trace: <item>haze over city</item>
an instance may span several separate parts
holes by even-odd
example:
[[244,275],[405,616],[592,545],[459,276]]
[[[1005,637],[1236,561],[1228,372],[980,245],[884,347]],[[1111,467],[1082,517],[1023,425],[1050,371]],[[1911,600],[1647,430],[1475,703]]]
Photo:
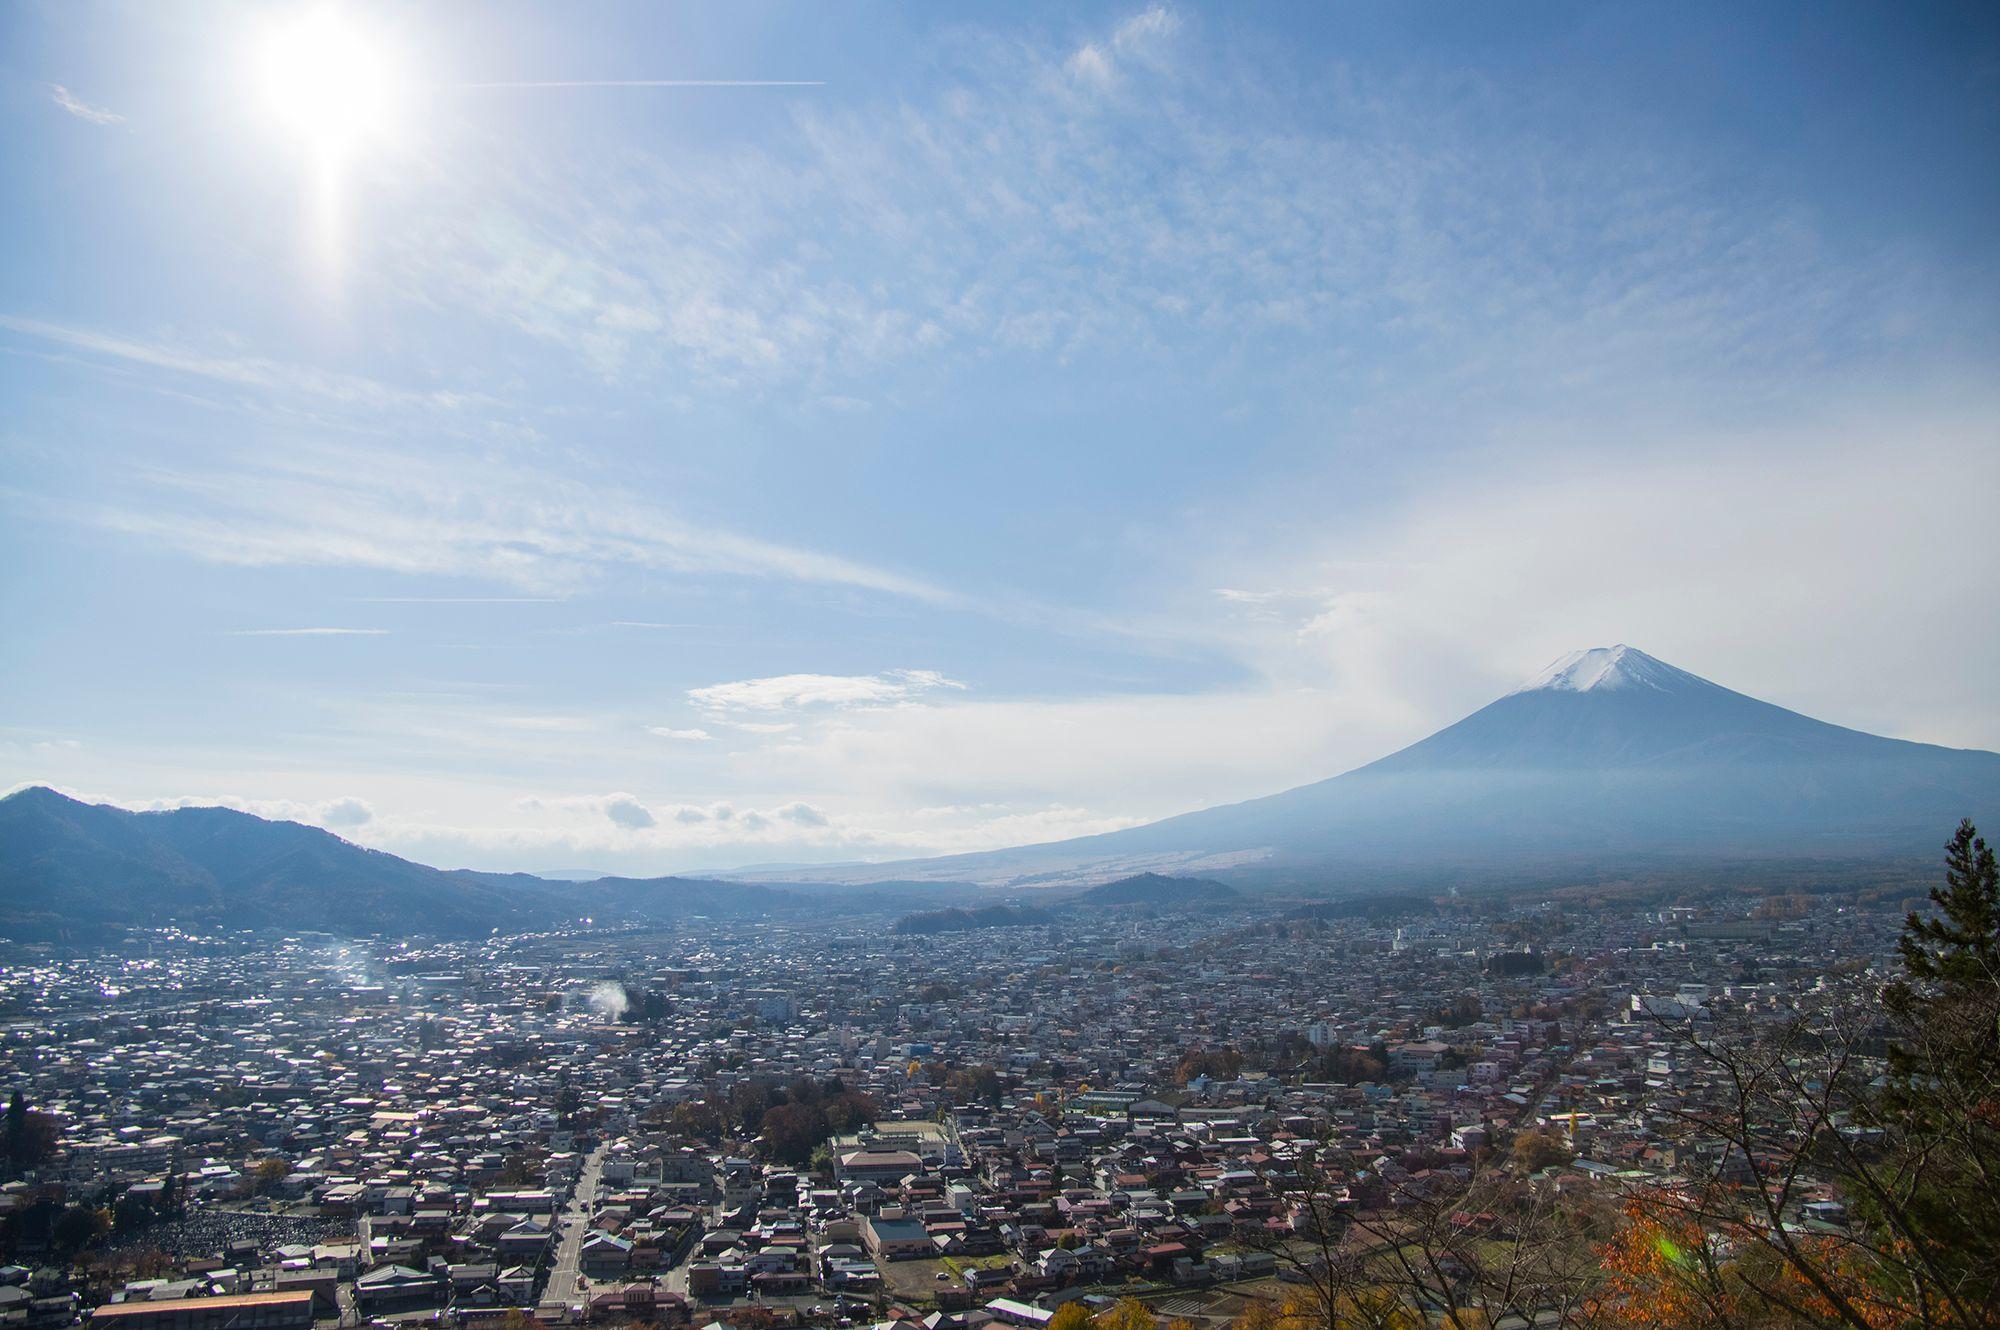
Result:
[[2000,525],[2000,9],[1979,4],[1040,3],[21,0],[0,6],[0,1185],[0,1330],[2000,1330],[2000,855]]

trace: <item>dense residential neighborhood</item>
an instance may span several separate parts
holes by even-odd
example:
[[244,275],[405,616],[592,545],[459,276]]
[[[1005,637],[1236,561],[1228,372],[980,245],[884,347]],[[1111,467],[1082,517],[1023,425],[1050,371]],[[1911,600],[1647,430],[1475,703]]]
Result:
[[2000,1330],[2000,0],[1631,3],[753,0],[0,0],[0,1330]]
[[[1409,1223],[1428,1197],[1464,1195],[1487,1175],[1573,1201],[1704,1181],[1746,1167],[1728,1141],[1689,1130],[1686,1110],[1716,1096],[1718,1075],[1688,1033],[1714,1020],[1776,1021],[1838,992],[1830,978],[1891,956],[1895,916],[1831,899],[1775,895],[1738,908],[1398,902],[1387,908],[1118,907],[1026,925],[911,936],[881,920],[693,922],[665,932],[565,931],[450,944],[162,930],[119,954],[16,949],[1,977],[0,1083],[14,1090],[24,1149],[6,1185],[0,1324],[38,1330],[87,1322],[101,1330],[287,1330],[316,1323],[847,1325],[921,1319],[928,1328],[1046,1324],[1066,1302],[1094,1310],[1134,1297],[1160,1318],[1217,1326],[1292,1297],[1311,1276],[1320,1211]],[[1789,1199],[1788,1223],[1839,1226],[1845,1216],[1831,1189],[1806,1187]]]

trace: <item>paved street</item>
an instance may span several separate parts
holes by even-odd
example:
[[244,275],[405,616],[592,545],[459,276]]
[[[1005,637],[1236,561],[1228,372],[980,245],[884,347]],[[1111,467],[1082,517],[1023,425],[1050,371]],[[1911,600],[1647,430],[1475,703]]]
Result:
[[544,1309],[558,1310],[571,1306],[577,1300],[580,1251],[596,1201],[607,1143],[600,1143],[588,1156],[569,1203],[558,1217],[558,1242],[556,1259],[541,1300]]

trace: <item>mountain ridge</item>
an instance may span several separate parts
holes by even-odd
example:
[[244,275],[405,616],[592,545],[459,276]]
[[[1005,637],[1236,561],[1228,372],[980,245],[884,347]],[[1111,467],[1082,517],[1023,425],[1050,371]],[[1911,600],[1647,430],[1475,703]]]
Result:
[[1778,866],[1862,865],[1872,872],[1924,865],[1960,817],[2000,822],[2000,754],[1891,739],[1821,721],[1734,691],[1623,645],[1570,653],[1510,693],[1405,748],[1323,781],[1096,836],[954,856],[788,872],[568,880],[426,867],[313,828],[215,807],[138,812],[80,802],[39,786],[0,800],[0,934],[60,932],[66,919],[121,928],[180,921],[356,931],[454,931],[467,934],[580,919],[645,924],[699,913],[744,917],[839,904],[911,908],[971,887],[1085,888],[1119,879],[1177,883],[1152,893],[1162,901],[1189,899],[1191,876],[1234,895],[1233,882],[1338,891],[1622,878],[1635,872],[1750,875]]
[[309,930],[345,935],[390,932],[462,936],[550,927],[589,918],[601,924],[663,923],[696,914],[749,917],[842,904],[886,907],[953,894],[945,884],[885,884],[880,888],[800,883],[789,886],[676,876],[637,878],[609,876],[576,883],[524,874],[433,868],[351,842],[321,828],[217,807],[138,811],[85,802],[37,785],[0,799],[0,937],[43,939],[167,924]]
[[2000,820],[2000,754],[1892,739],[1832,724],[1753,698],[1623,645],[1572,653],[1483,708],[1391,754],[1336,776],[1251,800],[1184,813],[1133,828],[1065,841],[898,863],[903,875],[1017,886],[1080,883],[1149,870],[1304,884],[1315,879],[1352,889],[1426,882],[1453,885],[1522,880],[1537,874],[1615,876],[1632,864],[1651,871],[1748,873],[1768,864],[1922,865],[1960,817]]

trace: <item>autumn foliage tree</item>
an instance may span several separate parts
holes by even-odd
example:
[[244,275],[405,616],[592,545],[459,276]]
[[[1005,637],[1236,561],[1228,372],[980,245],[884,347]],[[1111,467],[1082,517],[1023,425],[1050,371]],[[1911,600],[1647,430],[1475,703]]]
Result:
[[1137,1299],[1128,1297],[1121,1299],[1110,1308],[1097,1315],[1091,1322],[1093,1330],[1157,1330],[1157,1319],[1151,1309]]
[[1510,1153],[1512,1161],[1517,1169],[1524,1174],[1533,1174],[1549,1167],[1568,1163],[1574,1154],[1561,1138],[1547,1132],[1531,1130],[1520,1132],[1514,1139]]
[[1699,1226],[1691,1219],[1635,1203],[1627,1207],[1625,1227],[1600,1249],[1604,1279],[1585,1304],[1585,1320],[1598,1327],[1653,1326],[1665,1330],[1694,1330],[1698,1327],[1732,1325],[1738,1320],[1733,1299],[1722,1289],[1720,1279],[1687,1277],[1696,1265],[1714,1256]]
[[1239,1238],[1271,1252],[1296,1291],[1278,1307],[1271,1330],[1413,1330],[1437,1324],[1453,1330],[1488,1330],[1500,1324],[1572,1324],[1601,1273],[1592,1242],[1601,1235],[1598,1208],[1494,1169],[1453,1178],[1443,1170],[1400,1177],[1371,1176],[1371,1165],[1323,1142],[1303,1150],[1284,1176],[1270,1180],[1290,1217],[1289,1233],[1269,1229],[1239,1233]]
[[[1602,1255],[1611,1278],[1594,1303],[1601,1316],[1634,1324],[1846,1327],[1850,1330],[1932,1327],[1970,1330],[2000,1327],[2000,867],[1970,822],[1947,845],[1945,883],[1930,894],[1935,913],[1909,915],[1899,947],[1902,971],[1871,1007],[1804,1010],[1773,1029],[1682,1026],[1678,1038],[1705,1063],[1723,1092],[1713,1104],[1677,1113],[1700,1138],[1720,1145],[1735,1167],[1641,1196],[1631,1225]],[[1848,1203],[1845,1222],[1805,1224],[1801,1206],[1830,1186]]]
[[827,1133],[824,1114],[811,1106],[787,1103],[770,1109],[762,1117],[762,1137],[766,1153],[776,1161],[794,1164],[806,1163]]
[[1183,1085],[1203,1077],[1213,1080],[1232,1080],[1241,1072],[1242,1056],[1235,1048],[1226,1047],[1194,1050],[1183,1056],[1176,1070],[1176,1080]]
[[273,1154],[258,1161],[251,1172],[254,1189],[259,1194],[267,1193],[276,1187],[292,1172],[288,1161]]

